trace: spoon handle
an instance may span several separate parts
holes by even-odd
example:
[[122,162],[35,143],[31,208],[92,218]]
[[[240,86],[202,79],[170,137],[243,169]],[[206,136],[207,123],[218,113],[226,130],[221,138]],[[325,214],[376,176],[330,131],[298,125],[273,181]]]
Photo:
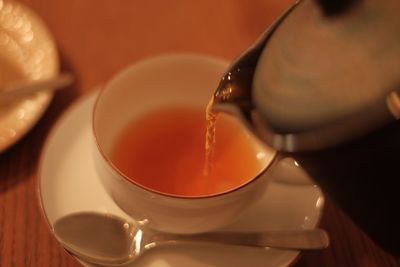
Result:
[[216,243],[230,245],[262,247],[269,247],[285,249],[306,250],[313,250],[325,248],[329,246],[329,237],[325,230],[319,229],[313,229],[311,230],[289,230],[261,232],[249,232],[245,233],[239,232],[214,232],[191,235],[184,235],[166,234],[158,235],[157,239],[155,243],[171,242],[195,242]]
[[0,104],[10,102],[21,98],[27,95],[42,91],[47,91],[60,89],[69,85],[73,82],[73,76],[69,73],[62,73],[57,76],[52,78],[41,80],[34,81],[30,81],[25,83],[19,83],[7,85],[0,89]]

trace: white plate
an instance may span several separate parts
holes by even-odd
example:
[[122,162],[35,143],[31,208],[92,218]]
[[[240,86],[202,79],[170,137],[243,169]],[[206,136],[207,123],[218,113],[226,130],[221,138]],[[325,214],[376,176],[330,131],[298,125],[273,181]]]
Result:
[[[38,177],[39,193],[42,208],[51,228],[56,219],[73,212],[84,211],[96,211],[114,214],[128,218],[116,205],[106,193],[97,176],[92,157],[93,139],[91,132],[91,111],[97,91],[81,99],[64,114],[53,129],[43,151]],[[318,187],[314,186],[292,186],[273,183],[259,202],[248,210],[243,215],[239,220],[225,229],[240,231],[295,228],[314,228],[318,222],[323,208],[323,197]],[[210,246],[184,246],[157,248],[146,254],[131,266],[174,267],[247,266],[280,267],[287,266],[298,256],[299,252],[270,249],[256,249],[236,247]]]
[[[58,58],[55,44],[47,28],[40,18],[32,11],[18,2],[0,0],[0,86],[15,79],[13,77],[17,72],[21,79],[30,80],[35,80],[47,78],[55,76],[58,71]],[[28,97],[18,102],[3,106],[0,106],[0,153],[17,141],[27,133],[43,114],[50,102],[53,94],[48,92],[44,93],[42,92]]]

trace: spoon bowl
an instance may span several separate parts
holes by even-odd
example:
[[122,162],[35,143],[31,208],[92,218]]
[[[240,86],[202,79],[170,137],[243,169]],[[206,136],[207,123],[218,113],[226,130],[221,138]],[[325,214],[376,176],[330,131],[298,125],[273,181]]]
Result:
[[329,244],[329,238],[326,232],[321,229],[303,230],[287,230],[260,232],[210,232],[199,234],[184,235],[153,231],[140,222],[128,222],[121,218],[113,215],[90,212],[82,212],[68,215],[59,219],[54,223],[53,231],[57,239],[68,251],[87,262],[99,265],[116,266],[123,265],[135,260],[139,257],[146,251],[157,246],[164,245],[171,245],[181,243],[210,243],[237,246],[243,246],[259,248],[271,247],[275,248],[301,250],[313,250],[326,248]]

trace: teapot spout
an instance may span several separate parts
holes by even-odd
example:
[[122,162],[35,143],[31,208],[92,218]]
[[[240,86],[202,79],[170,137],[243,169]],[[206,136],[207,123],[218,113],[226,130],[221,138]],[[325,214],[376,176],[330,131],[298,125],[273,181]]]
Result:
[[[242,112],[248,112],[253,106],[251,95],[251,88],[248,84],[244,84],[241,79],[238,83],[237,76],[231,73],[233,72],[229,72],[223,76],[219,85],[213,96],[213,109],[221,111],[227,110],[228,111],[232,110],[233,108],[242,110]],[[241,70],[236,70],[239,72]]]
[[[213,100],[212,111],[217,112],[224,112],[234,116],[243,122],[249,130],[257,135],[263,129],[262,125],[264,122],[260,119],[253,100],[253,80],[257,64],[265,46],[272,34],[278,26],[291,11],[298,5],[299,1],[298,1],[287,10],[271,27],[267,29],[251,47],[242,53],[233,63],[222,77],[220,82],[213,96]],[[257,121],[258,126],[256,128],[254,121]]]

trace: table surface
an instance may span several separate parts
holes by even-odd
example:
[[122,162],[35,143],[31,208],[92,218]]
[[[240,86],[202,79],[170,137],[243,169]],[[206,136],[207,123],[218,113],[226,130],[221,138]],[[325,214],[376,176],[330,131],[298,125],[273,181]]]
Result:
[[[59,48],[62,69],[72,71],[78,77],[74,87],[58,92],[45,115],[29,134],[14,146],[0,155],[0,267],[37,266],[80,266],[77,262],[64,251],[51,234],[39,208],[36,193],[36,174],[39,156],[48,133],[55,121],[72,102],[98,85],[106,82],[117,72],[126,66],[141,59],[161,53],[180,52],[192,52],[210,55],[232,61],[257,38],[292,1],[286,0],[254,0],[250,1],[236,0],[205,0],[199,1],[177,0],[148,0],[144,1],[134,0],[76,0],[62,1],[40,0],[24,0],[23,2],[39,14],[47,24],[52,32]],[[323,251],[307,252],[293,265],[297,267],[347,267],[400,266],[400,260],[384,252],[371,241],[328,199],[321,222],[321,227],[327,230],[331,237],[331,246]]]

